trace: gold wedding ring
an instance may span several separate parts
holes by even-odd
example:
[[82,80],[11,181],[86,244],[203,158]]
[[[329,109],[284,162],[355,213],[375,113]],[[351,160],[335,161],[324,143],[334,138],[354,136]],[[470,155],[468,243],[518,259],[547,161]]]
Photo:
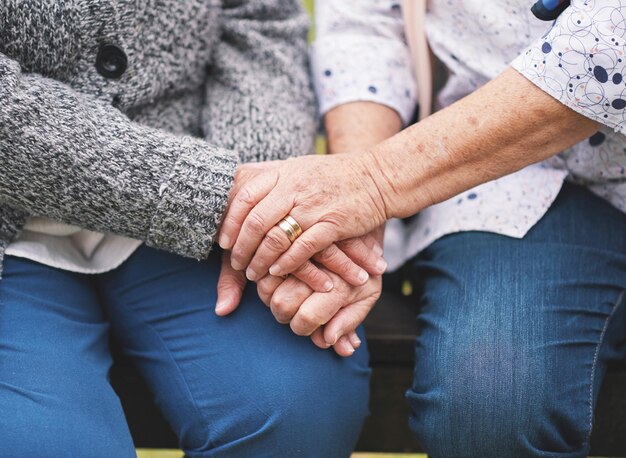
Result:
[[288,215],[282,220],[278,223],[278,227],[286,234],[290,242],[293,243],[303,232],[301,227],[294,218]]

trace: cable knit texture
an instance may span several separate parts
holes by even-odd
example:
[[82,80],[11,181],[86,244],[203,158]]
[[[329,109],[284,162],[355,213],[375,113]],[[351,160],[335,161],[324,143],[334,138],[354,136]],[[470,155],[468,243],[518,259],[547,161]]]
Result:
[[[273,160],[311,152],[316,127],[315,108],[306,61],[306,36],[309,21],[297,0],[114,0],[6,0],[0,10],[0,259],[29,216],[42,216],[95,231],[118,234],[144,240],[148,245],[198,259],[207,258],[228,199],[237,162]],[[114,45],[127,60],[127,68],[118,76],[105,75],[95,64],[104,45]]]

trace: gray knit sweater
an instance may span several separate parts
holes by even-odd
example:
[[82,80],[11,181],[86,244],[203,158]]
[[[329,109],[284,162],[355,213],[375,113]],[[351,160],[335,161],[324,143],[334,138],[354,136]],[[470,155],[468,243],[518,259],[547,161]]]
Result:
[[96,231],[123,235],[146,241],[148,245],[200,260],[208,255],[229,194],[237,161],[261,161],[311,152],[315,128],[315,107],[306,65],[306,34],[309,20],[296,0],[3,0],[0,9],[0,268],[5,247],[14,239],[28,216],[42,216]]

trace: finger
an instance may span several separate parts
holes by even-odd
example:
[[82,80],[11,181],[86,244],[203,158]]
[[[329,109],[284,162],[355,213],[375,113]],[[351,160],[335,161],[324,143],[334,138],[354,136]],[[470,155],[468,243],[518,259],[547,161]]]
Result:
[[273,226],[267,233],[257,249],[246,270],[246,275],[250,281],[254,281],[258,278],[264,276],[268,273],[269,267],[275,261],[290,247],[292,243],[285,232],[277,226]]
[[309,229],[304,231],[302,235],[294,241],[290,248],[270,267],[270,273],[277,276],[288,274],[292,272],[317,253],[327,248],[336,241],[337,235],[334,225],[324,222],[316,224]]
[[375,255],[379,256],[383,256],[383,248],[381,244],[375,236],[371,232],[360,238],[365,244],[369,249],[373,251]]
[[270,308],[277,321],[282,324],[286,324],[290,322],[301,306],[304,301],[314,293],[307,285],[294,277],[289,276],[276,290],[270,301]]
[[387,265],[386,261],[370,247],[368,245],[362,238],[354,238],[343,241],[337,243],[338,246],[343,253],[352,261],[370,274],[375,275],[381,275],[385,272]]
[[355,353],[355,349],[347,336],[342,336],[336,343],[333,347],[334,351],[339,355],[343,357],[348,357]]
[[350,342],[354,349],[358,349],[362,343],[361,340],[356,332],[357,331],[353,331],[347,335],[348,338]]
[[370,302],[364,300],[353,303],[339,310],[326,324],[324,328],[324,340],[331,345],[335,342],[342,336],[349,334],[357,329],[358,326],[364,321],[372,306]]
[[238,306],[241,300],[246,283],[246,279],[242,272],[233,270],[230,263],[230,252],[223,252],[222,257],[222,264],[217,286],[217,299],[215,313],[219,316],[224,316],[233,312]]
[[323,327],[321,327],[312,333],[310,337],[313,343],[318,347],[322,349],[326,349],[330,348],[330,345],[325,342],[323,335]]
[[277,176],[275,173],[267,172],[257,176],[241,186],[238,190],[234,189],[234,196],[229,204],[220,228],[219,243],[220,247],[226,250],[231,250],[238,237],[241,228],[244,221],[252,209],[263,199],[269,194],[276,184]]
[[333,282],[329,275],[325,273],[318,267],[310,261],[308,261],[292,273],[292,275],[307,285],[313,290],[317,292],[328,292],[332,290],[334,286]]
[[[335,244],[332,245],[314,256],[314,260],[337,274],[350,284],[355,286],[359,286],[365,283],[369,278],[368,272],[355,263],[350,257]],[[366,249],[365,244],[362,243],[362,247]]]
[[231,261],[235,269],[240,270],[247,267],[261,242],[269,231],[281,221],[292,210],[293,202],[274,189],[265,198],[261,200],[249,211],[242,224],[235,242],[232,249]]
[[[279,227],[274,226],[266,235],[246,270],[246,275],[249,280],[253,281],[264,276],[268,273],[269,266],[292,245],[288,237]],[[331,278],[312,263],[307,261],[292,274],[316,291],[323,292],[327,292],[331,290],[333,285]]]
[[257,291],[259,296],[265,305],[269,307],[271,298],[275,291],[285,280],[283,277],[278,277],[267,275],[261,279],[257,283]]
[[[303,336],[309,336],[318,328],[328,322],[344,304],[337,300],[338,295],[331,293],[315,293],[303,302],[291,320],[290,327],[295,334]],[[334,345],[334,342],[325,341]]]

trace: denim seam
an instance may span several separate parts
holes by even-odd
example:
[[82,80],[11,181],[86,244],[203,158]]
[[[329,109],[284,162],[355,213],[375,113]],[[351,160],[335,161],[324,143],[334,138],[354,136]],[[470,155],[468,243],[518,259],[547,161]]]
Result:
[[590,442],[592,432],[594,408],[593,403],[593,394],[597,365],[602,345],[603,345],[606,332],[610,323],[618,308],[625,302],[624,298],[626,294],[626,290],[622,290],[610,313],[605,320],[598,344],[597,344],[593,360],[590,378],[589,398],[588,403],[589,408],[588,421],[588,433],[584,445],[588,446]]

